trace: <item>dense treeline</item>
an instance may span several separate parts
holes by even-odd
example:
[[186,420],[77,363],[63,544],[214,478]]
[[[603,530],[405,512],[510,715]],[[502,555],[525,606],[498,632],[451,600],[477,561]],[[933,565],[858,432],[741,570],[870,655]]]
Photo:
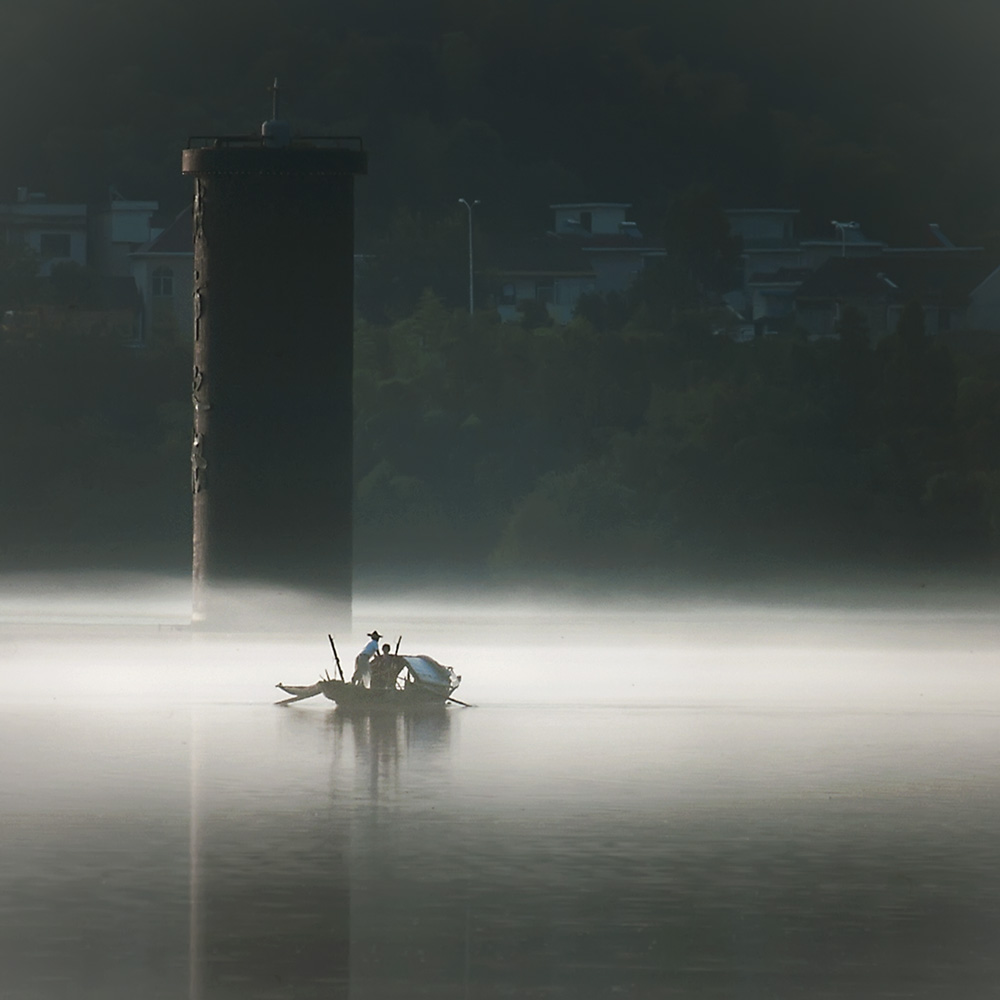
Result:
[[[997,81],[992,2],[737,0],[435,0],[216,0],[42,1],[8,8],[0,43],[2,201],[22,184],[56,199],[99,199],[113,183],[126,197],[158,197],[169,216],[191,197],[178,155],[189,135],[251,131],[269,111],[269,81],[279,75],[286,112],[300,131],[364,135],[371,173],[358,184],[359,248],[369,255],[359,286],[357,401],[358,556],[366,568],[413,562],[508,571],[622,567],[664,572],[829,560],[982,561],[1000,545],[1000,364],[986,345],[927,340],[912,309],[896,334],[873,346],[856,317],[845,316],[840,340],[814,343],[792,336],[734,344],[702,294],[729,259],[721,237],[698,254],[698,226],[670,226],[675,195],[695,180],[711,183],[723,204],[798,206],[805,232],[828,232],[830,218],[857,218],[873,236],[905,244],[930,220],[969,244],[1000,245],[1000,138],[988,128]],[[53,330],[0,342],[0,548],[5,566],[71,561],[184,567],[188,557],[189,350],[170,343],[136,356],[99,329],[70,338]],[[636,221],[672,246],[667,271],[649,274],[631,301],[589,302],[568,328],[549,327],[530,309],[522,326],[500,326],[489,311],[465,315],[465,218],[459,196],[482,199],[476,215],[477,258],[485,266],[503,242],[547,227],[549,202],[582,199],[632,200]],[[27,278],[17,259],[0,260],[0,309],[18,307]]]
[[[675,310],[664,318],[640,289],[633,302],[584,301],[580,316],[566,327],[500,324],[488,310],[471,317],[426,292],[412,316],[381,326],[359,321],[356,337],[356,533],[358,566],[366,572],[408,567],[499,574],[617,571],[686,578],[699,574],[762,573],[799,566],[990,566],[1000,551],[1000,351],[987,339],[946,342],[925,336],[920,307],[908,306],[896,332],[873,345],[860,315],[845,310],[838,340],[812,341],[793,334],[736,343],[727,334],[724,316],[709,309]],[[184,569],[189,556],[189,357],[185,346],[167,343],[138,354],[97,328],[87,334],[44,333],[0,342],[0,513],[0,546],[5,567],[71,564]]]
[[657,575],[748,572],[807,565],[986,565],[1000,547],[1000,357],[983,354],[982,344],[955,349],[925,337],[919,306],[908,307],[896,333],[873,346],[859,314],[845,313],[839,340],[812,342],[800,337],[769,337],[740,345],[718,330],[718,317],[707,311],[682,312],[657,329],[640,303],[623,324],[600,326],[582,316],[566,327],[514,328],[449,310],[427,295],[414,315],[387,328],[362,327],[359,333],[359,540],[362,556],[378,563],[404,551],[431,563],[488,564],[494,571],[545,572],[600,570],[649,571]]
[[178,570],[190,565],[190,350],[170,343],[140,354],[123,346],[119,332],[98,326],[86,331],[37,330],[32,336],[4,337],[0,343],[0,537],[3,570],[94,566]]

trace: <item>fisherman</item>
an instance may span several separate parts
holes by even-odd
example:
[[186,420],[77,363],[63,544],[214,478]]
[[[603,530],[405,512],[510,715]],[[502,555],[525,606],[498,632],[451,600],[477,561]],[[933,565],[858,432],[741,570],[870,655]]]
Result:
[[376,630],[367,635],[370,640],[357,655],[355,661],[355,669],[351,679],[351,683],[370,686],[370,660],[379,654],[379,641],[382,637]]
[[404,658],[392,654],[390,644],[384,644],[379,651],[375,654],[370,662],[371,680],[370,684],[373,690],[386,690],[395,687],[396,679],[401,669],[406,665]]

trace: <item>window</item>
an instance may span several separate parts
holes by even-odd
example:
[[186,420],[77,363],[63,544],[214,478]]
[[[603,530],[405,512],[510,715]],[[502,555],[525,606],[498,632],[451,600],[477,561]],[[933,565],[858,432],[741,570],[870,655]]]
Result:
[[536,293],[535,297],[537,301],[544,303],[552,303],[554,300],[554,288],[552,280],[540,281],[536,282]]
[[592,212],[588,211],[581,211],[580,216],[580,224],[582,228],[588,232],[592,232]]
[[171,297],[174,291],[173,284],[173,273],[172,269],[165,267],[158,267],[153,270],[151,277],[151,292],[154,297]]
[[500,300],[501,304],[513,305],[516,300],[516,291],[513,283],[506,283],[501,287]]
[[43,258],[71,258],[71,236],[67,233],[42,233],[40,237],[40,253]]

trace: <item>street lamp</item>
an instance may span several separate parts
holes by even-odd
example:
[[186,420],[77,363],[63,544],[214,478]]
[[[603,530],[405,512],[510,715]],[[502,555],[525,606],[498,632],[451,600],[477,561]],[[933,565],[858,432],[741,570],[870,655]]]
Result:
[[839,230],[842,238],[842,256],[846,258],[846,233],[847,229],[856,230],[860,229],[860,225],[857,221],[841,222],[832,219],[831,223],[835,229]]
[[473,260],[473,229],[472,225],[473,217],[473,207],[480,204],[480,200],[476,199],[471,204],[464,198],[459,198],[459,203],[464,204],[468,213],[468,251],[469,273],[469,313],[471,317],[474,312]]

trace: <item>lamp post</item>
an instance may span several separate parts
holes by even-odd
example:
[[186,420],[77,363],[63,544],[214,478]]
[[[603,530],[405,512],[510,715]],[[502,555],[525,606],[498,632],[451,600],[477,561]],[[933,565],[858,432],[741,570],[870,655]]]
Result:
[[857,221],[841,222],[832,219],[831,223],[835,229],[839,230],[842,238],[842,257],[846,257],[846,232],[848,229],[855,230],[860,229],[860,225]]
[[474,312],[473,257],[473,229],[472,225],[473,217],[473,207],[480,204],[480,200],[476,199],[471,204],[464,197],[457,200],[466,207],[468,215],[468,252],[469,274],[469,313],[471,318]]

